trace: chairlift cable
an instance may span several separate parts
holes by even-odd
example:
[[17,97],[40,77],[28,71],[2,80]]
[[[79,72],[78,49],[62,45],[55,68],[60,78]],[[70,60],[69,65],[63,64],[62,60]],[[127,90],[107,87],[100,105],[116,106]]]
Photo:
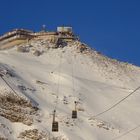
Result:
[[56,121],[55,120],[56,111],[58,107],[58,103],[60,88],[60,77],[61,69],[62,57],[62,53],[60,53],[59,65],[60,65],[58,73],[58,82],[57,93],[56,97],[57,95],[55,104],[54,108],[53,117],[52,128],[52,132],[58,132],[59,130],[59,123]]
[[62,64],[61,66],[62,62],[62,52],[60,52],[59,66],[58,77],[58,79],[57,84],[58,82],[57,91],[56,90],[57,94],[56,97],[57,95],[56,100],[54,109],[55,111],[58,106],[58,102],[60,89],[60,76],[61,70]]
[[73,53],[70,57],[71,57],[71,70],[72,84],[72,89],[73,95],[75,95],[74,97],[77,98],[76,96],[77,95],[78,96],[76,92],[76,82],[74,76],[75,78],[75,74],[76,70],[74,66],[75,64],[74,56],[75,57]]
[[1,78],[6,84],[13,92],[15,94],[17,95],[15,96],[19,96],[17,92],[13,89],[11,85],[5,80],[3,76],[0,76]]
[[102,115],[116,107],[118,105],[125,100],[130,96],[140,89],[140,86],[138,87],[126,96],[113,105],[107,109],[102,112],[97,114],[91,117],[93,118],[98,117]]
[[74,76],[74,63],[73,58],[71,58],[72,70],[72,85],[73,95],[75,91],[75,88],[74,83],[75,85]]
[[[71,61],[72,69],[71,67],[72,73],[72,87],[73,95],[77,94],[75,92],[75,87],[74,74],[74,55],[70,55],[73,57],[71,57]],[[75,107],[72,111],[72,119],[77,119],[77,101],[76,100],[74,101]]]
[[133,131],[139,128],[140,128],[140,124],[138,125],[132,129],[131,129],[127,131],[121,135],[112,139],[112,140],[116,140],[119,139]]

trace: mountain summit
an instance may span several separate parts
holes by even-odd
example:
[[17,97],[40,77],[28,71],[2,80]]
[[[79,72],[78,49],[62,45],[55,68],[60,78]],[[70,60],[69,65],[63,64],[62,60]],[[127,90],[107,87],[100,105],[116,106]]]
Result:
[[[115,139],[126,140],[136,140],[140,137],[138,124],[140,112],[139,108],[140,104],[139,88],[140,82],[140,68],[128,63],[120,62],[114,59],[110,59],[84,43],[80,42],[79,38],[72,33],[72,28],[59,27],[56,32],[47,32],[44,29],[40,32],[34,33],[34,32],[21,29],[12,31],[0,37],[0,44],[0,95],[0,139],[5,140],[69,140],[111,140]],[[58,132],[52,132],[52,126],[53,118],[58,124]],[[72,111],[77,111],[77,118],[72,118]],[[56,111],[54,115],[54,110]]]

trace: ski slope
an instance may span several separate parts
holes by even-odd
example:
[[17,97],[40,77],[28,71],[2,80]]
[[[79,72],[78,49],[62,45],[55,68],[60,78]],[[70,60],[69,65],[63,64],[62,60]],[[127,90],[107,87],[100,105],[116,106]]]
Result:
[[[25,139],[28,137],[21,138],[20,134],[26,130],[30,130],[37,129],[46,140],[54,137],[61,140],[111,140],[115,139],[124,140],[138,140],[140,137],[140,108],[139,110],[140,102],[140,90],[137,91],[110,110],[96,117],[96,115],[106,110],[122,99],[127,96],[137,88],[140,86],[140,68],[127,63],[119,62],[102,55],[96,51],[89,48],[85,52],[80,52],[78,47],[82,44],[77,41],[67,44],[67,46],[60,48],[51,48],[52,44],[45,40],[31,40],[30,45],[33,47],[30,47],[28,52],[18,52],[16,46],[12,49],[0,51],[0,70],[7,70],[11,72],[13,76],[5,75],[4,78],[16,92],[19,98],[25,99],[29,103],[31,100],[32,105],[38,107],[37,113],[32,115],[26,115],[33,120],[31,125],[27,125],[27,123],[17,122],[13,122],[2,116],[0,116],[0,137],[10,139],[8,140]],[[15,95],[2,79],[0,79],[0,95],[2,96]],[[55,108],[56,110],[56,119],[59,123],[59,132],[51,132],[52,113]],[[78,102],[77,108],[78,112],[78,119],[71,119],[71,113],[74,108],[74,101]],[[39,56],[33,55],[34,50],[38,50],[43,53]],[[21,46],[28,46],[29,44],[24,44]],[[29,140],[34,138],[28,138]],[[132,132],[128,131],[132,130]]]

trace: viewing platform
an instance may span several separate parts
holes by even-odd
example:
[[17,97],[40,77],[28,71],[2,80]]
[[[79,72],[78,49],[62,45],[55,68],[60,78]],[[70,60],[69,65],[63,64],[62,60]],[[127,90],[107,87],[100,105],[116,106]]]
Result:
[[73,33],[72,31],[72,27],[57,27],[57,31],[56,32],[52,32],[46,31],[44,28],[42,31],[38,32],[34,32],[30,30],[24,29],[15,29],[11,31],[4,34],[5,35],[0,36],[0,50],[3,49],[7,49],[13,47],[22,43],[30,41],[32,39],[47,39],[52,41],[61,39],[69,42],[70,41],[78,39]]

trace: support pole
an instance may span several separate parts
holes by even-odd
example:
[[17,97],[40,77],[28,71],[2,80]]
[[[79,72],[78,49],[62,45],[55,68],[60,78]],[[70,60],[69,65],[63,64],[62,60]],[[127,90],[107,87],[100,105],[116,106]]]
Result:
[[55,118],[56,110],[54,110],[53,115],[53,122],[55,122]]
[[77,111],[77,101],[73,102],[75,103],[75,111]]

